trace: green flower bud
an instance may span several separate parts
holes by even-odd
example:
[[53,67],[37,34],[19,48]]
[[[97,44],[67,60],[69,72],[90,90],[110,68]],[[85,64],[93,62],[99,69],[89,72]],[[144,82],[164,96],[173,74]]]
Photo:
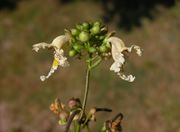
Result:
[[111,46],[109,42],[107,42],[106,45],[107,48],[111,48]]
[[82,30],[83,26],[82,28],[82,25],[78,24],[76,25],[76,29],[81,30]]
[[79,35],[79,40],[82,42],[87,42],[88,41],[90,36],[89,37],[89,33],[83,31],[83,33],[82,31]]
[[82,26],[84,30],[88,30],[89,26],[89,23],[85,22],[82,24]]
[[100,31],[100,26],[98,25],[96,25],[92,27],[90,31],[91,31],[92,34],[98,34]]
[[79,44],[74,44],[73,47],[73,49],[79,52],[80,52],[80,51],[82,48],[83,47]]
[[92,24],[95,25],[96,25],[100,26],[102,24],[98,21],[97,21]]
[[101,132],[107,132],[108,130],[106,128],[105,123],[104,125],[101,129]]
[[73,36],[77,36],[79,33],[80,32],[76,29],[71,29],[71,33]]
[[88,50],[91,54],[92,53],[96,52],[96,48],[92,47],[89,47]]
[[59,125],[66,125],[67,124],[67,120],[65,119],[61,119],[58,121]]
[[104,36],[100,36],[99,39],[102,40],[106,37]]
[[107,47],[105,45],[101,45],[99,49],[101,53],[103,53],[107,52]]
[[61,111],[59,114],[59,124],[61,125],[65,125],[66,124],[69,117],[69,113],[66,111]]
[[74,50],[70,50],[69,52],[69,56],[72,57],[76,55],[78,53]]

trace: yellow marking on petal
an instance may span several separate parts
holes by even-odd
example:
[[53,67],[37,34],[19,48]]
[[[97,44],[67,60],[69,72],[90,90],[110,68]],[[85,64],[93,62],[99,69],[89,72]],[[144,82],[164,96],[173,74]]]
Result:
[[59,60],[55,58],[53,61],[53,65],[51,66],[56,67],[59,65]]

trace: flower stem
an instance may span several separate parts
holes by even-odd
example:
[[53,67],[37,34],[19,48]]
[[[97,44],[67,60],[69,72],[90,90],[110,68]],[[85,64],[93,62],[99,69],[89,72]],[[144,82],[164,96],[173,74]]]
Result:
[[76,122],[75,128],[75,132],[81,132],[81,127],[79,123],[80,122]]
[[89,89],[89,83],[90,73],[90,69],[88,66],[86,74],[86,81],[85,88],[85,92],[83,100],[82,111],[82,112],[80,117],[81,119],[85,111],[87,100]]
[[76,111],[73,111],[68,120],[67,124],[65,128],[65,131],[63,132],[68,132],[70,128],[70,126],[74,118],[80,111],[78,110],[74,110]]
[[92,64],[92,60],[93,61],[97,58],[98,58],[96,55],[93,59],[91,54],[90,56],[89,54],[89,58],[87,62],[88,64],[88,65],[86,73],[86,78],[85,91],[83,100],[82,111],[80,116],[80,120],[82,120],[83,115],[85,111],[87,100],[89,89],[89,82],[90,78],[89,80],[90,76],[90,73],[91,69],[95,68],[98,64],[99,65],[102,60],[102,58],[99,58],[96,62]]
[[86,132],[90,132],[90,130],[89,126],[86,126]]

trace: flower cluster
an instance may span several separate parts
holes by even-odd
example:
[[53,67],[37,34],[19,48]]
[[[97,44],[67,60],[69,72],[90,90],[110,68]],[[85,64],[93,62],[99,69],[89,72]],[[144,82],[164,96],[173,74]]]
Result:
[[[60,100],[61,99],[55,99],[55,101],[50,105],[50,109],[54,114],[58,116],[59,121],[59,125],[66,125],[66,127],[70,127],[70,125],[72,122],[76,123],[80,123],[81,127],[85,127],[88,126],[89,122],[92,121],[96,121],[96,115],[94,115],[98,112],[111,112],[112,110],[105,108],[98,108],[94,107],[90,109],[88,113],[81,113],[82,111],[82,105],[80,99],[76,98],[72,98],[68,101],[67,105],[63,104]],[[103,127],[104,131],[106,128]],[[65,128],[68,129],[70,128]]]
[[54,50],[54,58],[53,63],[49,72],[46,76],[44,75],[39,78],[43,81],[51,76],[58,67],[59,66],[64,67],[69,66],[67,59],[68,58],[64,56],[64,50],[61,48],[65,45],[68,44],[70,48],[68,52],[69,56],[72,57],[77,56],[80,58],[85,55],[88,54],[88,60],[94,60],[94,58],[100,58],[94,63],[94,67],[95,66],[100,63],[101,60],[104,59],[108,58],[112,56],[114,63],[111,65],[110,70],[115,72],[122,79],[131,82],[133,82],[135,78],[133,75],[125,75],[123,69],[126,60],[124,56],[125,51],[130,53],[134,49],[139,56],[141,56],[142,52],[141,48],[139,46],[135,45],[129,46],[131,47],[126,47],[123,41],[119,38],[114,36],[113,32],[109,33],[107,27],[106,27],[102,24],[99,22],[90,23],[84,22],[84,23],[76,25],[75,27],[69,30],[65,30],[65,35],[62,35],[57,37],[49,44],[44,42],[33,45],[33,51],[34,49],[37,53],[39,49],[49,48],[53,48]]

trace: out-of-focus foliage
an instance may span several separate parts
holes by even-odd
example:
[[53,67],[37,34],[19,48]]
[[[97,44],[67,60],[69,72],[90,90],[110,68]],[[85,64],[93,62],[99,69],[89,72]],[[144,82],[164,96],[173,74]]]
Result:
[[20,0],[1,0],[0,3],[0,11],[1,9],[5,9],[14,10],[17,6],[17,5]]
[[[176,1],[174,0],[133,0],[90,0],[88,1],[98,2],[101,6],[104,12],[102,16],[103,20],[108,23],[109,22],[117,21],[116,22],[118,27],[127,31],[130,31],[134,26],[138,26],[138,27],[142,25],[142,18],[148,18],[151,20],[155,18],[156,17],[153,12],[155,12],[157,6],[163,6],[167,8],[173,7],[175,5]],[[82,0],[60,0],[60,2],[65,3],[70,3],[84,1]]]

